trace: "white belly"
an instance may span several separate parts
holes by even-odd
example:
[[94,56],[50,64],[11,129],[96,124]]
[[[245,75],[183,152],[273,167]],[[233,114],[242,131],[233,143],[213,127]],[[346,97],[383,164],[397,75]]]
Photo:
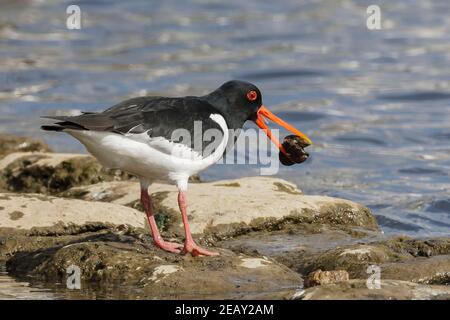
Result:
[[98,159],[101,164],[109,168],[121,169],[151,181],[160,180],[178,181],[181,179],[185,179],[207,168],[219,160],[225,150],[228,140],[228,129],[225,121],[223,117],[219,115],[212,115],[211,118],[218,122],[221,128],[224,133],[223,138],[219,145],[212,154],[204,158],[194,151],[188,148],[183,145],[170,142],[162,138],[150,138],[147,136],[136,137],[136,135],[123,135],[110,132],[88,131],[66,129],[65,131],[73,136],[83,143],[89,152]]

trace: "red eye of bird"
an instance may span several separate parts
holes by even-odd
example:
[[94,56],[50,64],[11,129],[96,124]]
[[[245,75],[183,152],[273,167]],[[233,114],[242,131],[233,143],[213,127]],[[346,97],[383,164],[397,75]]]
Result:
[[247,94],[247,99],[250,101],[255,101],[257,99],[257,95],[258,96],[256,91],[252,90],[253,91],[249,91]]

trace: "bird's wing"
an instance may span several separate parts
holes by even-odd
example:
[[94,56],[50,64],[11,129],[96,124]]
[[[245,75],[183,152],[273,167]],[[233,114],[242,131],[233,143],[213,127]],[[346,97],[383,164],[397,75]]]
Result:
[[[53,129],[48,126],[42,126],[47,130],[57,130],[55,127],[71,129],[101,131],[107,131],[125,135],[130,138],[151,144],[162,151],[170,151],[174,143],[181,144],[198,152],[203,152],[208,145],[210,149],[212,143],[219,144],[218,135],[223,133],[219,123],[211,115],[220,113],[207,102],[197,97],[174,98],[156,97],[139,97],[124,101],[99,113],[86,113],[76,116],[61,116],[47,117],[58,120]],[[212,141],[203,139],[206,130],[213,134],[207,135]]]

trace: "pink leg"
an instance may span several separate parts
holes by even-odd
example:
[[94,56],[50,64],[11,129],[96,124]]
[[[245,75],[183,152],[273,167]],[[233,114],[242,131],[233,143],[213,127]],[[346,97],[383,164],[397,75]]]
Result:
[[152,207],[151,199],[146,189],[141,189],[141,202],[143,206],[146,213],[155,245],[163,250],[175,253],[180,253],[183,246],[181,244],[168,242],[164,241],[161,236],[156,223]]
[[215,256],[220,254],[216,252],[212,252],[198,246],[194,241],[191,234],[187,215],[186,210],[187,207],[186,194],[184,191],[180,191],[178,195],[178,202],[182,217],[186,237],[184,246],[183,253],[190,253],[193,257],[201,255],[210,256]]

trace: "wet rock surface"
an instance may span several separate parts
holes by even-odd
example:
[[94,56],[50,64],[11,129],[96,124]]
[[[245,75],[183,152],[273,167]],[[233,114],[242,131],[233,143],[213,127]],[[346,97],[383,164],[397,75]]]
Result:
[[30,230],[11,228],[0,228],[0,265],[4,264],[5,262],[16,254],[22,252],[35,252],[55,246],[68,244],[77,240],[80,234],[87,236],[92,236],[99,232],[114,228],[126,230],[130,227],[124,225],[115,227],[111,224],[95,223],[87,223],[83,225],[67,224],[59,223],[51,227],[34,227]]
[[[94,286],[96,290],[116,290],[117,295],[123,294],[121,287],[127,290],[127,298],[143,298],[147,299],[160,298],[198,299],[203,298],[247,298],[272,299],[289,298],[297,291],[303,281],[299,275],[286,267],[266,257],[252,257],[217,248],[221,256],[197,258],[166,253],[153,246],[149,236],[131,228],[123,230],[111,228],[94,231],[89,230],[85,232],[72,234],[68,232],[62,237],[62,241],[56,245],[49,242],[41,249],[16,253],[6,263],[7,271],[21,279],[31,278],[51,283],[65,283],[67,276],[67,268],[72,265],[78,266],[81,271],[82,287],[89,288]],[[38,231],[33,237],[43,237]]]
[[[196,241],[203,246],[212,246],[221,256],[196,258],[166,253],[153,246],[139,200],[139,183],[124,172],[105,170],[92,157],[84,155],[50,153],[45,144],[0,137],[0,144],[7,146],[0,156],[0,217],[0,276],[4,277],[2,268],[6,263],[8,274],[19,282],[42,288],[56,297],[85,299],[106,298],[128,298],[259,299],[450,299],[450,238],[418,239],[383,236],[370,210],[354,202],[330,197],[305,195],[293,184],[281,179],[257,177],[209,182],[191,183],[188,195],[189,217]],[[150,186],[158,224],[165,239],[182,243],[184,238],[177,202],[177,188],[166,184],[156,183]],[[69,265],[79,266],[82,274],[82,290],[67,290],[65,282]],[[369,290],[366,281],[374,270],[380,270],[381,288]],[[31,292],[12,287],[3,292],[23,292],[27,297]],[[307,289],[301,289],[305,277]]]
[[383,280],[382,285],[379,289],[369,289],[365,280],[350,280],[350,281],[313,287],[307,289],[298,299],[309,300],[446,300],[450,299],[450,289],[446,286],[433,286],[414,283],[406,281],[394,280]]
[[[380,277],[382,285],[387,280],[400,280],[418,284],[433,285],[441,291],[450,293],[450,251],[448,238],[420,239],[412,239],[404,237],[387,238],[381,234],[372,232],[352,229],[345,229],[334,226],[303,226],[299,225],[289,230],[283,230],[275,233],[267,234],[262,233],[239,237],[226,241],[220,242],[220,246],[228,248],[235,252],[242,252],[256,256],[262,255],[270,257],[298,272],[305,277],[305,287],[320,282],[315,280],[313,275],[329,271],[342,270],[347,273],[350,279],[367,280],[373,273],[374,268],[380,272]],[[362,298],[366,297],[366,291],[358,290],[354,294]],[[376,292],[376,297],[383,297],[383,292]],[[406,285],[402,290],[407,291],[410,285]],[[397,286],[403,286],[405,282],[399,282]],[[342,288],[339,286],[330,288]],[[384,298],[390,298],[387,294]]]
[[[346,270],[349,274],[351,278],[362,278],[366,279],[368,276],[368,266],[375,265],[380,267],[384,277],[391,279],[407,280],[411,281],[420,282],[419,273],[424,278],[434,279],[446,269],[450,271],[450,248],[448,247],[449,239],[433,239],[415,240],[399,238],[390,239],[373,242],[369,242],[365,244],[356,244],[329,250],[311,255],[303,255],[302,261],[296,260],[297,270],[301,270],[305,272],[317,269],[329,270],[342,269]],[[425,247],[428,243],[432,243],[428,252],[427,256],[423,256],[421,251],[416,249]],[[416,272],[408,271],[409,266],[416,265]],[[439,265],[434,260],[434,256],[441,256]],[[394,268],[404,269],[402,273],[393,272]],[[445,281],[439,284],[445,284]]]

